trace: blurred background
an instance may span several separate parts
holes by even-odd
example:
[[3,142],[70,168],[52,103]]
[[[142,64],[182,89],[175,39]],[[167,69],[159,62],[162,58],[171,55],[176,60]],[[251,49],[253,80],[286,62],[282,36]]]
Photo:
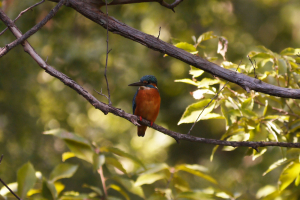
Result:
[[[146,164],[164,162],[171,166],[183,163],[203,165],[209,169],[209,173],[234,193],[242,193],[252,199],[259,188],[267,184],[276,185],[280,170],[275,171],[263,178],[262,174],[270,164],[281,158],[280,148],[268,148],[268,152],[263,157],[252,161],[247,148],[239,148],[234,151],[216,151],[213,162],[209,160],[214,145],[185,142],[178,144],[171,138],[148,128],[144,138],[137,137],[136,126],[123,119],[110,114],[106,116],[100,111],[95,109],[82,97],[59,81],[45,73],[23,50],[22,46],[17,46],[0,60],[0,154],[5,155],[0,167],[0,177],[8,183],[15,182],[17,169],[29,160],[36,169],[46,175],[61,161],[61,154],[69,150],[61,139],[41,134],[47,130],[61,128],[75,133],[102,146],[114,146],[136,156]],[[198,1],[184,1],[175,8],[176,14],[157,3],[146,3],[112,6],[108,7],[109,15],[143,32],[157,36],[161,26],[160,40],[171,43],[173,39],[193,43],[192,36],[198,37],[204,32],[213,31],[215,35],[227,37],[229,43],[227,57],[229,61],[237,63],[242,59],[247,62],[246,54],[256,49],[258,45],[263,45],[277,53],[287,47],[300,47],[300,2],[296,0],[253,0],[249,1],[237,0],[228,1],[222,0]],[[186,107],[196,101],[189,93],[197,88],[186,84],[173,82],[177,79],[190,78],[189,72],[190,66],[169,56],[165,57],[160,53],[118,35],[109,33],[109,48],[113,48],[108,57],[108,78],[113,106],[132,113],[132,99],[137,89],[126,85],[139,80],[144,75],[151,74],[156,76],[162,100],[161,109],[156,123],[177,132],[187,133],[191,124],[177,125]],[[69,76],[101,101],[107,103],[106,99],[92,90],[107,92],[104,73],[106,50],[106,30],[68,7],[62,7],[55,17],[28,40],[35,50],[53,67]],[[75,158],[70,161],[80,165],[78,171],[71,180],[66,180],[68,189],[83,190],[79,182],[84,182],[94,185],[99,185],[99,175],[92,170],[91,166]],[[47,1],[23,15],[16,23],[20,30],[24,33],[45,17],[56,4],[52,2]],[[225,130],[225,120],[215,119],[200,121],[194,128],[192,134],[196,136],[219,139]],[[12,19],[16,18],[21,11],[39,1],[33,0],[5,0],[0,3],[6,14]],[[199,54],[218,57],[217,64],[222,63],[222,56],[217,54],[218,38],[204,43],[206,48],[200,50]],[[7,30],[0,38],[0,46],[4,46],[16,38]],[[209,184],[198,178],[191,178],[191,188],[203,188]],[[121,161],[127,171],[135,170],[133,164],[125,159]],[[0,31],[6,26],[0,21]]]

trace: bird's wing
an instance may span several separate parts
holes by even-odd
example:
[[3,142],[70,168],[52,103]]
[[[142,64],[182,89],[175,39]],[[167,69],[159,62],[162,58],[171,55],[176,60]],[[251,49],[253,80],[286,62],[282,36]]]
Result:
[[136,97],[137,95],[139,90],[137,90],[133,98],[132,105],[133,111],[133,115],[135,113],[136,105]]

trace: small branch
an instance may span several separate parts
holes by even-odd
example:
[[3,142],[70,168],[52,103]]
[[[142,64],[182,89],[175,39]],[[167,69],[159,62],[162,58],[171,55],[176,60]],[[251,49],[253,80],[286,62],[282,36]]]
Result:
[[251,63],[253,67],[254,71],[254,77],[257,78],[257,76],[255,72],[255,71],[256,67],[255,69],[256,65],[256,61],[254,59],[254,63],[255,63],[254,65],[249,55],[247,55],[247,56]]
[[[203,109],[199,115],[190,129],[188,133],[189,135],[190,133],[194,127],[196,123],[204,111],[211,103],[216,97],[218,97],[219,94],[229,82],[228,80],[224,85],[211,100]],[[243,60],[241,60],[236,70],[237,71],[242,61]]]
[[175,14],[175,12],[174,8],[180,3],[184,0],[176,0],[171,4],[169,4],[162,0],[159,0],[160,4],[165,7],[171,9]]
[[159,27],[159,33],[157,39],[159,39],[161,30],[161,27]]
[[[21,12],[20,13],[17,17],[17,18],[14,19],[13,22],[16,22],[22,15],[28,11],[33,9],[35,7],[45,2],[45,0],[42,0],[42,1],[35,4],[26,9]],[[8,28],[7,26],[0,34],[0,37]]]
[[107,31],[107,39],[106,41],[107,45],[106,54],[106,58],[105,71],[104,75],[106,82],[107,86],[108,96],[109,105],[112,105],[110,94],[109,83],[108,84],[107,73],[107,69],[108,59],[108,55],[111,50],[108,50],[109,46],[109,40],[108,25],[108,13],[107,4],[107,0],[105,0],[106,6],[106,13],[107,19],[106,17]]
[[106,95],[102,93],[102,87],[99,93],[98,91],[94,89],[94,91],[100,95],[104,96],[105,97],[109,100],[109,99]]
[[108,195],[107,193],[106,182],[105,184],[106,180],[103,173],[103,168],[101,165],[100,168],[99,167],[98,172],[100,176],[104,192],[105,196],[104,200],[105,199],[106,199]]
[[[271,106],[270,105],[271,109],[278,111],[278,112],[283,114],[286,115],[294,116],[295,117],[300,118],[300,116],[294,113],[291,113],[275,107]],[[254,99],[254,101],[255,103],[260,105],[265,106],[265,104],[256,99]]]
[[[0,58],[10,51],[13,48],[18,45],[22,43],[32,35],[38,31],[40,29],[51,19],[52,19],[59,9],[64,3],[67,0],[60,0],[60,1],[49,13],[42,21],[37,24],[23,35],[21,36],[23,37],[18,37],[18,39],[9,44],[5,46],[5,48],[0,49]],[[4,21],[7,20],[4,16],[4,13],[1,9],[0,11],[0,19],[7,25],[9,29],[13,29],[14,24],[11,20],[9,21]]]
[[[18,195],[13,192],[4,181],[0,178],[0,182],[15,196],[18,200],[22,200],[18,197]],[[0,158],[0,165],[3,158],[3,153]]]

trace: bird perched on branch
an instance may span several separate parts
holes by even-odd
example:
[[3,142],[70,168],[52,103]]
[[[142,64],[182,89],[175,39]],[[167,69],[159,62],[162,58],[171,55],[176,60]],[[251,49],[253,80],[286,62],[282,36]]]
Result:
[[[152,126],[157,117],[159,112],[161,99],[160,96],[159,91],[157,87],[157,80],[155,76],[151,75],[146,75],[141,78],[140,81],[135,83],[129,84],[129,86],[139,86],[139,87],[133,99],[133,114],[139,116],[141,121],[143,118],[150,121]],[[147,126],[143,125],[139,126],[138,127],[138,136],[142,137],[146,134],[145,133]]]

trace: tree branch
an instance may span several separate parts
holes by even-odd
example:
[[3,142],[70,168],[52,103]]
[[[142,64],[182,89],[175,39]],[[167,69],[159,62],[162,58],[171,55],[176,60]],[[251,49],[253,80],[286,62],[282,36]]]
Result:
[[[22,43],[23,42],[40,29],[51,19],[52,19],[59,9],[64,3],[67,0],[60,0],[60,1],[49,13],[42,21],[37,24],[23,35],[21,36],[23,37],[18,37],[16,36],[18,39],[7,45],[3,48],[1,49],[0,47],[0,58],[6,54],[9,51],[16,46]],[[0,10],[0,16],[2,20],[7,26],[10,30],[14,28],[14,23],[9,18],[9,21],[5,21],[3,20],[8,20],[2,15],[4,14],[2,10]]]
[[289,98],[300,99],[300,89],[293,89],[276,86],[266,83],[258,79],[253,78],[243,74],[238,73],[234,71],[223,68],[202,58],[180,49],[153,36],[142,32],[130,27],[123,23],[111,17],[108,18],[108,22],[106,22],[106,15],[100,11],[100,10],[82,2],[73,0],[69,0],[69,6],[73,8],[80,13],[86,17],[97,23],[106,29],[107,27],[110,32],[117,34],[134,41],[139,43],[149,48],[162,53],[178,59],[188,64],[212,74],[213,75],[219,77],[236,84],[242,87],[248,92],[252,90],[260,92],[274,96]]
[[[136,125],[137,124],[138,116],[127,113],[125,111],[99,101],[92,95],[74,81],[64,74],[55,69],[46,63],[35,51],[30,45],[27,41],[24,44],[24,49],[39,65],[42,68],[49,74],[54,77],[55,77],[68,86],[74,90],[92,104],[95,108],[100,110],[104,113],[111,113],[122,118],[123,118]],[[269,142],[261,141],[257,142],[241,141],[243,142],[219,140],[197,137],[187,134],[183,134],[169,130],[156,124],[151,125],[150,121],[143,119],[141,121],[139,120],[140,123],[172,137],[177,141],[184,140],[194,142],[211,144],[224,146],[243,147],[250,147],[256,149],[259,147],[274,146],[287,147],[300,148],[300,143],[273,142]],[[14,25],[10,29],[16,37],[22,37],[22,34],[9,18],[0,9],[0,19],[2,19],[6,25]]]
[[[42,0],[42,1],[35,4],[26,9],[21,12],[20,13],[17,17],[18,18],[16,18],[12,21],[15,22],[25,13],[35,7],[43,3],[44,2],[46,1],[44,0]],[[8,28],[7,26],[0,34],[0,37]]]

